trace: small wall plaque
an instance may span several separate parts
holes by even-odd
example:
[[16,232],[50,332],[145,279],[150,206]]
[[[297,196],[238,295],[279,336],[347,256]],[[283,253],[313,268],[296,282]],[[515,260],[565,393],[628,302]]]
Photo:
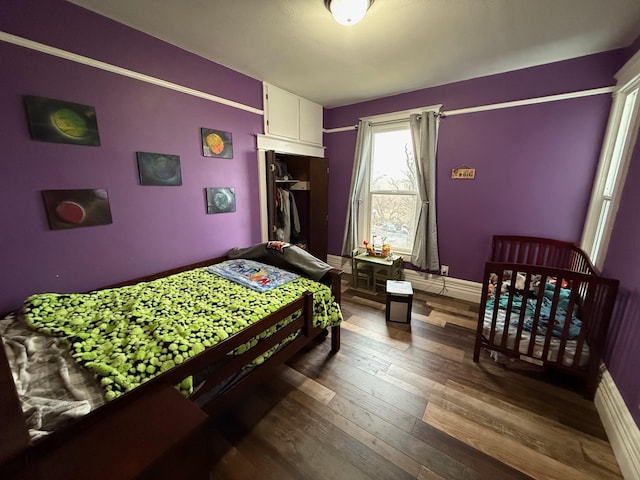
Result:
[[477,171],[473,168],[454,168],[456,169],[452,169],[451,178],[456,179],[474,179],[475,177],[475,171]]

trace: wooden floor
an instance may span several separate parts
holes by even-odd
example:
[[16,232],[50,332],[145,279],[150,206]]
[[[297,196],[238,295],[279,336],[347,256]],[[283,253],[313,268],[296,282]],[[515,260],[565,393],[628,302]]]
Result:
[[416,292],[411,325],[385,322],[384,294],[373,295],[361,290],[353,290],[344,285],[343,298],[342,349],[335,355],[330,354],[330,341],[325,341],[298,355],[275,377],[214,424],[211,443],[214,464],[210,479],[326,479],[331,480],[350,479],[500,479],[618,479],[622,477],[593,403],[584,399],[576,388],[567,387],[566,379],[549,379],[527,365],[499,366],[484,351],[479,365],[472,362],[477,305]]

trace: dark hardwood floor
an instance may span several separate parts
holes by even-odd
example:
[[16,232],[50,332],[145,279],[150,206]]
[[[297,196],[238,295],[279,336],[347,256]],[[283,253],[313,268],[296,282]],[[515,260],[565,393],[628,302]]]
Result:
[[361,290],[354,290],[344,283],[343,302],[342,350],[332,356],[329,340],[299,354],[275,376],[214,423],[211,434],[212,462],[211,479],[331,479],[500,479],[618,479],[622,478],[595,407],[567,379],[547,377],[528,364],[497,365],[484,351],[479,365],[472,362],[477,305],[442,297],[415,292],[411,325],[385,322],[384,292],[373,295]]

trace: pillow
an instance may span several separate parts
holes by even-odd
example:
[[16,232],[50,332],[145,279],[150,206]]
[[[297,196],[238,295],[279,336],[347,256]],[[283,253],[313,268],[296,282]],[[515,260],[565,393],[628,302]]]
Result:
[[297,274],[255,261],[246,259],[232,259],[207,267],[207,271],[214,274],[252,289],[261,292],[266,292],[278,287],[300,276]]

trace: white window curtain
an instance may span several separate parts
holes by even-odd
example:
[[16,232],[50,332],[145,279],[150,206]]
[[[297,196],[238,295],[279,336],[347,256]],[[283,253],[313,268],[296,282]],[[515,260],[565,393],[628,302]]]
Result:
[[351,256],[353,250],[358,247],[359,243],[360,235],[358,231],[358,221],[361,213],[360,210],[364,201],[362,197],[364,177],[366,170],[366,166],[371,162],[371,152],[372,132],[371,123],[368,121],[360,120],[358,126],[358,130],[356,143],[351,185],[349,197],[350,202],[347,211],[345,230],[341,254],[344,256]]
[[438,246],[438,239],[436,216],[436,157],[438,125],[439,121],[438,114],[432,111],[426,111],[419,114],[410,114],[410,128],[412,136],[418,184],[421,206],[416,226],[416,234],[412,254],[412,264],[422,270],[439,271],[440,265]]

